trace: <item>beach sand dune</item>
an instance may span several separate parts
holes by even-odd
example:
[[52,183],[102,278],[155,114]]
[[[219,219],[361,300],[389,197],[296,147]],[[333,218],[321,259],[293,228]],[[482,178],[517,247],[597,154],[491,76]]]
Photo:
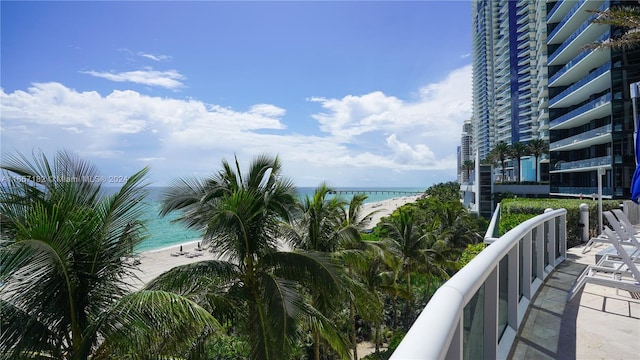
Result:
[[[216,259],[217,255],[207,251],[197,251],[198,242],[190,242],[185,244],[177,245],[163,249],[144,252],[138,257],[139,263],[138,268],[134,272],[138,279],[129,279],[127,281],[134,291],[142,288],[146,284],[158,276],[174,267],[200,261]],[[373,228],[384,217],[390,215],[394,210],[403,205],[417,200],[420,196],[406,196],[378,202],[364,204],[362,213],[367,214],[373,211],[377,211],[371,218],[368,228]],[[192,257],[185,255],[171,256],[179,251],[182,246],[182,251],[189,254],[197,254],[200,256]]]

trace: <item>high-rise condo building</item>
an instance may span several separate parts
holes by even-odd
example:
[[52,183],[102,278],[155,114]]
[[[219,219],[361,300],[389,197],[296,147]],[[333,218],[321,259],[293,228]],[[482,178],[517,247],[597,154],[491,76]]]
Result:
[[624,29],[608,25],[592,23],[600,11],[619,6],[640,6],[637,1],[593,0],[565,0],[553,1],[519,0],[472,0],[473,106],[473,158],[484,159],[499,142],[510,144],[540,139],[549,142],[549,153],[542,156],[541,164],[536,164],[532,156],[522,158],[522,169],[517,169],[516,162],[506,164],[506,180],[516,180],[516,170],[522,180],[550,180],[550,195],[566,197],[590,196],[598,191],[598,172],[602,174],[603,196],[609,198],[624,198],[629,196],[630,183],[635,165],[633,146],[633,132],[634,126],[629,88],[631,83],[640,81],[640,49],[625,50],[595,49],[589,45],[622,35]]
[[623,32],[619,28],[592,22],[598,15],[593,11],[603,11],[613,6],[626,5],[638,5],[637,1],[612,1],[592,0],[548,2],[547,28],[549,115],[550,143],[550,195],[565,196],[589,196],[598,192],[598,173],[604,174],[601,179],[603,198],[624,198],[629,196],[630,183],[635,166],[633,146],[633,118],[629,86],[640,79],[640,49],[628,50],[592,49],[588,45],[619,36]]
[[490,151],[493,140],[493,135],[490,131],[493,124],[491,120],[492,116],[493,94],[493,67],[494,59],[492,55],[493,51],[493,43],[491,34],[492,24],[492,0],[477,0],[472,2],[472,38],[473,74],[472,104],[473,106],[473,116],[472,121],[473,125],[474,151],[475,155],[477,152],[479,158],[485,158]]
[[471,120],[465,120],[463,124],[461,138],[461,145],[459,146],[458,157],[458,178],[460,183],[468,182],[472,169],[465,168],[469,161],[473,161],[473,157],[472,149],[473,145],[472,140],[472,129]]
[[[544,43],[546,32],[546,8],[543,2],[532,0],[509,1],[505,0],[476,0],[472,2],[473,70],[473,106],[474,152],[478,153],[480,159],[484,159],[499,142],[510,144],[540,138],[548,140],[548,118],[544,109],[546,93],[546,48]],[[535,180],[533,173],[514,168],[517,162],[508,165],[507,174],[509,179]],[[524,157],[522,167],[533,168],[531,161]],[[516,177],[513,171],[518,171],[522,176]]]

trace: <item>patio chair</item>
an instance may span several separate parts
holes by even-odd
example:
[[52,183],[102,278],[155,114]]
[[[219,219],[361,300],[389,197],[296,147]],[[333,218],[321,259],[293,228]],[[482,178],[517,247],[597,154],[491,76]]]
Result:
[[[612,212],[608,211],[603,213],[609,223],[615,232],[617,239],[623,242],[623,245],[630,245],[635,247],[640,251],[640,242],[636,237],[634,232],[630,234],[628,230],[629,226],[620,221]],[[584,247],[582,251],[583,254],[589,251],[597,244],[611,244],[611,239],[603,234],[601,234],[597,237],[591,238]]]
[[578,278],[574,284],[567,297],[567,301],[571,301],[575,296],[588,283],[600,285],[628,291],[634,299],[640,298],[640,264],[636,263],[638,252],[630,254],[624,249],[621,242],[609,227],[603,228],[603,234],[610,239],[610,243],[615,247],[617,253],[613,255],[609,254],[604,255],[595,265],[589,265]]
[[617,219],[612,212],[608,211],[603,214],[613,229],[619,240],[621,240],[624,244],[628,245],[632,245],[636,247],[640,250],[640,242],[636,237],[634,232],[630,232],[624,228],[624,224]]
[[616,217],[622,225],[623,228],[631,237],[638,238],[638,235],[633,225],[625,214],[621,209],[614,209],[612,210],[611,210]]

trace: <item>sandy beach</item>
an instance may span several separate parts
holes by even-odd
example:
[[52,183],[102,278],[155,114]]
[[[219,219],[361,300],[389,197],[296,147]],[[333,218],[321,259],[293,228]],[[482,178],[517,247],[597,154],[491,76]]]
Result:
[[[141,288],[147,283],[159,275],[174,267],[199,261],[215,259],[216,255],[208,251],[197,251],[198,243],[199,242],[195,241],[162,249],[144,252],[139,255],[136,259],[140,262],[135,273],[138,279],[131,279],[129,282],[132,288],[137,290]],[[420,196],[405,196],[378,202],[368,203],[363,206],[363,213],[367,214],[373,211],[377,211],[371,218],[368,228],[372,228],[379,223],[381,218],[390,215],[394,210],[403,205],[417,200]],[[184,254],[175,256],[180,250],[181,246]]]

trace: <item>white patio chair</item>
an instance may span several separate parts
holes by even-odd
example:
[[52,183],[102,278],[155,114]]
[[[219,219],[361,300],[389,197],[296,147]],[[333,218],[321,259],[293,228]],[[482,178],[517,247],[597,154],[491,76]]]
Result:
[[[620,221],[611,210],[603,213],[609,223],[614,230],[616,235],[616,238],[626,246],[628,245],[636,247],[640,252],[640,242],[634,233],[630,233],[626,230],[629,226]],[[601,234],[597,237],[591,238],[584,247],[582,251],[583,254],[589,251],[597,244],[611,244],[611,239],[603,234]]]
[[567,297],[567,301],[571,301],[577,293],[581,291],[586,284],[590,283],[628,291],[634,299],[640,298],[640,265],[636,263],[637,255],[637,251],[630,255],[624,248],[622,243],[609,227],[603,228],[603,234],[610,239],[610,243],[616,248],[616,254],[606,254],[594,265],[588,266],[578,278],[574,284]]
[[623,230],[626,231],[628,235],[637,239],[638,239],[638,234],[635,228],[623,211],[620,209],[614,209],[612,210],[611,210],[616,217],[622,225]]

